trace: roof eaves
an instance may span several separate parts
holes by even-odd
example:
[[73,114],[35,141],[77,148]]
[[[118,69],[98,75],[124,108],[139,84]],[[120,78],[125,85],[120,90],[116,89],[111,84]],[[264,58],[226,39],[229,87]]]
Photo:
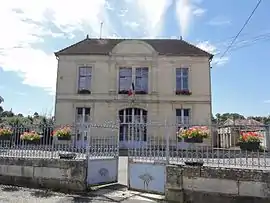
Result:
[[75,54],[63,53],[64,52],[69,49],[74,47],[83,42],[87,40],[90,40],[86,38],[87,39],[84,39],[80,41],[65,48],[56,52],[54,52],[55,56],[58,57],[60,55],[73,55]]
[[207,56],[209,57],[209,60],[213,60],[211,59],[215,56],[214,55],[206,51],[205,51],[198,47],[192,44],[191,44],[184,40],[182,40],[182,41],[191,47],[195,48],[199,50]]

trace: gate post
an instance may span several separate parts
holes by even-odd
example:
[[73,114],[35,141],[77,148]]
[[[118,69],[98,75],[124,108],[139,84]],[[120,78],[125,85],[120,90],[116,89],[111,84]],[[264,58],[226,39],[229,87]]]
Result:
[[86,152],[86,156],[87,162],[88,162],[90,155],[90,143],[91,139],[90,141],[91,129],[91,124],[89,124],[86,126],[84,127],[88,130],[85,130],[84,132],[87,136]]

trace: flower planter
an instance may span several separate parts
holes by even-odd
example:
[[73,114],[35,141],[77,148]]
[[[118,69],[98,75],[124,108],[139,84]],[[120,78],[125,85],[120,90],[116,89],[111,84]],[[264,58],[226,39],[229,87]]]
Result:
[[130,92],[127,90],[122,90],[117,93],[119,94],[128,94]]
[[254,151],[258,151],[260,148],[260,142],[240,142],[239,145],[241,150]]
[[23,140],[26,145],[36,145],[40,143],[40,140]]
[[83,90],[79,90],[78,93],[79,94],[91,94],[91,91],[90,90],[82,89]]
[[3,140],[1,141],[6,140],[10,140],[11,139],[11,135],[0,135],[0,140]]
[[203,138],[201,137],[194,137],[190,138],[184,138],[184,141],[187,143],[202,143],[203,142]]
[[62,159],[75,159],[76,158],[76,154],[74,153],[59,153],[59,158]]
[[57,137],[58,139],[59,140],[71,140],[71,136],[61,136]]
[[147,92],[145,91],[135,91],[135,94],[147,94]]

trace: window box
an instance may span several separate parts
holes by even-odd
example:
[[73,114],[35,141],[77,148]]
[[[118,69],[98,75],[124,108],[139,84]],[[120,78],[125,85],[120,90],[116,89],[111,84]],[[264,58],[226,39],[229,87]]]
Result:
[[78,90],[78,94],[91,94],[91,91],[86,89],[80,89],[82,90]]
[[176,93],[174,94],[179,95],[191,95],[192,93],[188,90],[178,90],[174,92]]
[[140,95],[144,94],[147,94],[147,92],[142,90],[138,91],[135,91],[135,94],[142,94]]
[[121,90],[117,93],[122,94],[128,94],[130,92],[127,90]]

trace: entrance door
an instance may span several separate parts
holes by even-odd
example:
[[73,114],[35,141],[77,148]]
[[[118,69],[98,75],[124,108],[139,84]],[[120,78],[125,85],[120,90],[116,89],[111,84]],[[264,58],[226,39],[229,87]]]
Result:
[[143,109],[137,108],[127,108],[119,111],[120,128],[119,131],[119,141],[120,148],[137,148],[141,147],[146,144],[147,138],[147,125],[146,127],[147,119],[147,111]]

